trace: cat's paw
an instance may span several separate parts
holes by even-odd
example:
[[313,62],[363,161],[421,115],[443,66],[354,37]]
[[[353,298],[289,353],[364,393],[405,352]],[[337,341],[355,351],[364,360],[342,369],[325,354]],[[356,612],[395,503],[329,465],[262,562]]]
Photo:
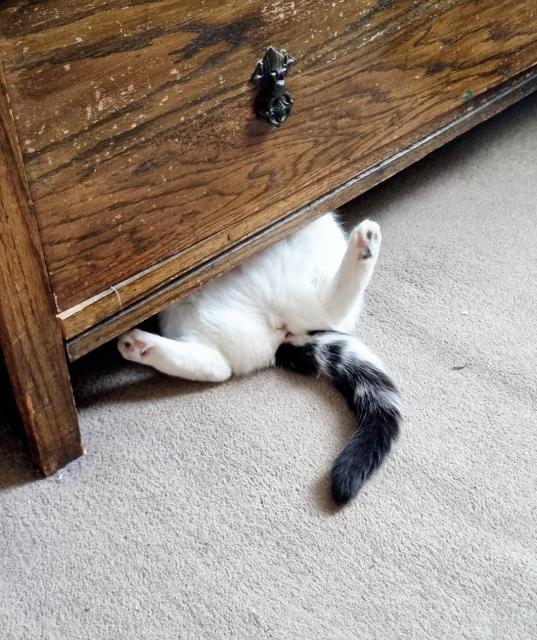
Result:
[[378,256],[381,243],[381,234],[380,227],[377,223],[370,220],[363,220],[351,233],[350,240],[357,251],[359,260],[375,260]]
[[139,329],[134,329],[121,336],[118,340],[118,349],[122,356],[127,360],[140,363],[145,363],[148,357],[155,348],[154,339],[151,334]]

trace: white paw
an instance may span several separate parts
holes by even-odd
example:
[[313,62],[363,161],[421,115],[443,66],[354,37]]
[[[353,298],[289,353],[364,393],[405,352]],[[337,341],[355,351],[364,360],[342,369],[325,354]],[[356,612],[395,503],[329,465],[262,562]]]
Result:
[[118,350],[125,359],[135,362],[143,363],[147,362],[147,358],[154,349],[156,345],[152,334],[146,332],[139,329],[134,329],[121,336],[118,340]]
[[381,242],[381,235],[380,226],[375,222],[368,220],[363,220],[351,233],[350,239],[357,251],[359,260],[366,260],[371,259],[376,260],[379,253]]

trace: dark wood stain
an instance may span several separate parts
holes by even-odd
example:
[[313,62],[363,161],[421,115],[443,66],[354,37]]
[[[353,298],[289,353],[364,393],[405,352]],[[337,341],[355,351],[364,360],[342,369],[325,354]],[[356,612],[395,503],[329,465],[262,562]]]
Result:
[[448,65],[444,63],[435,62],[428,65],[427,65],[426,69],[426,73],[429,74],[436,74],[450,69],[451,67]]
[[175,58],[174,62],[178,63],[183,59],[188,60],[205,48],[212,46],[218,43],[226,43],[236,46],[245,44],[249,35],[252,30],[261,28],[264,22],[258,14],[254,16],[247,16],[229,24],[223,25],[219,25],[203,23],[190,23],[184,29],[185,31],[198,34],[195,39],[180,50],[169,52]]

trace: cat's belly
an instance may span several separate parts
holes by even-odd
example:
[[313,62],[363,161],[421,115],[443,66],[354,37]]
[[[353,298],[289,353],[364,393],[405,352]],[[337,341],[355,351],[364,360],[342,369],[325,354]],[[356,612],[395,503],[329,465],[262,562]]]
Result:
[[176,304],[161,313],[159,318],[162,336],[173,338],[179,338],[197,341],[214,346],[222,353],[231,367],[234,375],[242,375],[273,365],[276,350],[285,337],[285,331],[270,326],[263,314],[256,310],[218,304],[200,306],[186,302]]
[[230,365],[235,375],[244,375],[257,370],[273,366],[277,349],[283,340],[283,333],[241,320],[233,327],[227,325],[209,333],[205,332],[205,340],[209,341],[221,351]]

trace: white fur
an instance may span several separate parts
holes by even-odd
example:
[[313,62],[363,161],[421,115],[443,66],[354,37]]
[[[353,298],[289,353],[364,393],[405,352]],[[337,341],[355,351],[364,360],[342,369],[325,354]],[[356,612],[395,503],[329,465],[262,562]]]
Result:
[[[273,365],[276,349],[284,340],[299,345],[308,341],[307,331],[327,329],[349,332],[355,327],[365,289],[373,272],[381,242],[380,228],[376,223],[366,220],[353,230],[348,241],[333,214],[327,214],[296,233],[251,258],[232,271],[208,283],[186,298],[174,304],[160,314],[161,337],[136,329],[119,338],[118,348],[126,359],[149,365],[167,374],[193,380],[224,381],[233,374],[240,375]],[[368,360],[375,358],[363,347]]]

